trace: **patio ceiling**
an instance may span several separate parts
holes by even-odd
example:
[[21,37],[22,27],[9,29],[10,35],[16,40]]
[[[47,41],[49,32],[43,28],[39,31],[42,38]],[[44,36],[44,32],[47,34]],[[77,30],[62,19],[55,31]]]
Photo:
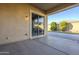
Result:
[[53,12],[55,12],[62,9],[66,8],[73,5],[76,5],[76,3],[31,3],[31,5],[43,11],[44,13],[49,14]]
[[58,3],[34,3],[36,4],[32,4],[42,9],[43,10],[48,10],[48,9],[56,6],[60,4]]

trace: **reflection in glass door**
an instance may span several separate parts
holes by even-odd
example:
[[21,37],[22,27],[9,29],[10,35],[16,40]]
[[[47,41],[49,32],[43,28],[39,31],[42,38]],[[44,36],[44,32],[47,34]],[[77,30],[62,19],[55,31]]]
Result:
[[36,14],[32,13],[32,36],[44,35],[44,17]]
[[40,16],[38,18],[38,32],[39,34],[37,35],[43,35],[44,33],[44,17]]

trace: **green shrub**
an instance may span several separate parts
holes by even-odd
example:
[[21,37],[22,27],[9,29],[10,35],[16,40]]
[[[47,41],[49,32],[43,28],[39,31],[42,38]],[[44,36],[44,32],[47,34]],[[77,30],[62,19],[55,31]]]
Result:
[[66,31],[68,24],[66,21],[62,21],[61,23],[60,21],[59,27],[61,31]]
[[52,22],[51,25],[50,29],[52,30],[50,31],[56,31],[57,29],[57,23],[56,22]]

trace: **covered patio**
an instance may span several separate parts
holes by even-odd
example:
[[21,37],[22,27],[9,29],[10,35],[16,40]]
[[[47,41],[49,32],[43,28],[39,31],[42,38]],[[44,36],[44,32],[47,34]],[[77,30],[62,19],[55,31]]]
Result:
[[[51,33],[47,31],[48,25],[47,26],[48,20],[48,15],[57,13],[79,5],[79,4],[71,3],[73,4],[67,3],[66,4],[64,3],[38,3],[34,4],[30,3],[31,4],[0,4],[0,29],[1,27],[0,32],[0,54],[3,55],[1,54],[12,55],[64,55],[75,54],[79,54],[78,40],[68,40],[68,38],[61,37],[54,35],[56,33],[52,34]],[[39,25],[40,24],[42,25]]]

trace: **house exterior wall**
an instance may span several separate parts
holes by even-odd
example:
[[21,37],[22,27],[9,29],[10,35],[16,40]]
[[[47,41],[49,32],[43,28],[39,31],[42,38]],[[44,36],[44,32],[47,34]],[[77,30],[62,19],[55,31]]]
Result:
[[30,15],[30,10],[34,10],[39,13],[44,14],[46,16],[43,12],[36,8],[28,4],[0,4],[0,44],[4,44],[18,41],[25,40],[29,39],[30,37],[30,18],[31,20]]
[[79,33],[79,22],[71,22],[69,26],[68,31],[71,32]]
[[51,29],[51,25],[49,24],[48,24],[48,29],[49,33],[51,30],[50,27]]

